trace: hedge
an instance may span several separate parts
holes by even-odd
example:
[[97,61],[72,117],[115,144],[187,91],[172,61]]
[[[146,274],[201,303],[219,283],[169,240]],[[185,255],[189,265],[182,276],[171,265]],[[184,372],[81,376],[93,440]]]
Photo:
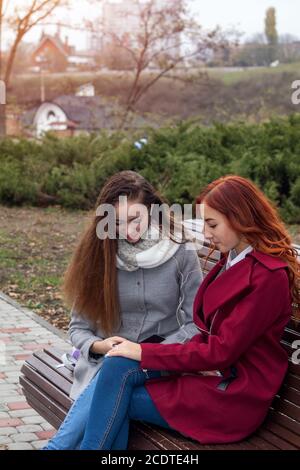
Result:
[[[214,179],[226,174],[238,174],[249,178],[259,185],[263,190],[279,208],[286,222],[291,223],[300,223],[300,114],[295,114],[286,118],[276,118],[262,124],[246,124],[242,122],[227,125],[217,123],[210,127],[198,126],[189,121],[180,123],[176,126],[157,129],[145,129],[137,135],[132,135],[121,132],[84,135],[71,138],[60,139],[48,133],[41,141],[8,138],[0,140],[0,203],[8,205],[37,205],[55,203],[71,209],[89,209],[94,206],[97,196],[106,178],[115,172],[125,169],[131,169],[139,172],[151,181],[170,202],[183,204],[192,202],[203,186]],[[135,140],[146,136],[149,141],[139,149],[134,145]]]

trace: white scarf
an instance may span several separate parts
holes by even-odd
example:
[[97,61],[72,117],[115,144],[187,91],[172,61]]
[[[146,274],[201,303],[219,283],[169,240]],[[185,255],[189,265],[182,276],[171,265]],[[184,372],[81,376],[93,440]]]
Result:
[[[135,244],[131,244],[125,240],[120,241],[118,251],[121,256],[120,250],[124,251],[124,247],[131,252],[130,256],[126,257],[126,262],[122,252],[123,260],[116,254],[117,268],[119,269],[129,271],[134,271],[140,269],[138,268],[149,269],[154,268],[163,264],[169,260],[177,251],[180,245],[180,244],[168,239],[159,240],[159,230],[153,226],[151,229],[151,237],[149,237],[150,233],[149,229],[146,233],[145,239]],[[149,241],[152,241],[152,246],[141,251],[140,247],[145,245],[148,237],[150,238]],[[134,261],[131,261],[132,257]]]

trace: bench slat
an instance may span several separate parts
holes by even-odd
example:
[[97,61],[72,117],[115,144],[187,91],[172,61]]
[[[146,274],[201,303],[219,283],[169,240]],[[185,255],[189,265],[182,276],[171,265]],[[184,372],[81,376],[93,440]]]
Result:
[[63,363],[60,361],[55,360],[52,356],[48,354],[48,351],[43,350],[41,351],[37,351],[34,353],[34,357],[45,363],[47,366],[51,368],[69,382],[72,383],[73,381],[73,376],[71,371],[65,367],[57,368],[58,364],[59,365]]
[[57,374],[57,381],[59,377],[63,377],[65,379],[66,387],[69,387],[65,393],[69,394],[69,389],[70,391],[73,381],[73,372],[69,369],[62,365],[60,358],[63,353],[57,349],[51,347],[43,350],[44,351],[39,351],[39,354],[32,354],[36,357],[44,364],[48,366],[51,371],[49,371],[49,378],[54,380]]
[[[155,439],[159,439],[159,441],[163,443],[163,447],[161,447],[162,450],[167,449],[168,445],[167,441],[171,442],[175,445],[176,449],[185,450],[189,449],[190,450],[195,450],[199,448],[200,444],[193,440],[185,438],[177,432],[172,430],[167,430],[163,428],[144,422],[137,425],[141,426],[145,432],[146,432],[150,439],[154,438]],[[206,445],[201,447],[201,449],[206,450],[211,450],[212,447]]]
[[300,339],[300,332],[295,330],[288,327],[287,327],[284,332],[283,337],[283,341],[284,339],[287,343],[292,344],[295,340],[299,341]]
[[61,423],[61,420],[53,413],[48,409],[47,410],[47,406],[42,403],[34,397],[28,393],[26,395],[27,403],[35,410],[48,422],[56,429],[58,429]]
[[266,429],[266,428],[263,427],[258,430],[257,434],[261,437],[268,441],[279,449],[282,450],[297,450],[297,447],[287,442],[271,432]]
[[293,445],[298,449],[300,449],[300,436],[293,433],[289,430],[288,430],[284,427],[268,419],[264,426],[264,427],[270,431],[274,434],[286,441],[292,445]]
[[294,364],[291,359],[291,357],[290,356],[289,361],[288,373],[290,373],[297,377],[300,377],[300,364]]
[[[22,367],[21,371],[24,375],[28,381],[35,385],[42,391],[43,391],[57,402],[67,409],[72,405],[72,401],[69,397],[69,390],[67,394],[63,392],[55,385],[40,375],[37,371],[33,369],[29,366],[25,364]],[[71,385],[69,385],[69,389],[71,389]]]
[[295,389],[291,387],[288,387],[285,383],[280,390],[280,395],[281,399],[285,399],[291,402],[296,405],[300,406],[300,392]]
[[[53,347],[54,346],[49,346],[46,351],[46,352],[48,355],[59,363],[61,363],[61,357],[63,353],[62,351],[57,348]],[[71,375],[71,380],[73,380],[72,373]]]
[[128,446],[128,450],[132,450],[131,451],[144,449],[145,450],[160,450],[160,447],[153,442],[148,440],[147,437],[145,437],[141,431],[134,423],[130,423],[130,428]]
[[279,411],[283,414],[288,416],[297,421],[300,422],[300,407],[290,402],[279,397],[275,397],[273,401],[273,405],[274,409]]
[[[211,450],[216,449],[216,445],[204,445],[197,442],[191,439],[185,438],[177,432],[173,431],[166,430],[162,428],[159,431],[161,434],[169,438],[172,436],[172,442],[176,443],[179,449],[184,450]],[[252,443],[247,440],[240,443],[219,444],[217,449],[234,450],[255,450],[256,448]],[[152,425],[147,425],[151,429]]]
[[46,404],[47,409],[48,409],[54,413],[61,421],[65,418],[66,415],[68,410],[64,408],[52,399],[47,395],[46,395],[39,389],[25,378],[23,376],[21,384],[27,395],[27,392],[41,402]]
[[287,385],[299,391],[300,391],[300,377],[298,377],[290,373],[288,373],[285,381],[286,385]]
[[273,445],[269,442],[256,435],[254,435],[248,440],[252,443],[251,444],[255,445],[258,450],[278,450],[278,448]]
[[221,255],[219,251],[217,250],[213,250],[215,251],[211,252],[211,248],[206,244],[205,244],[199,249],[197,249],[197,253],[200,258],[202,258],[206,259],[207,257],[212,260],[216,262],[218,262],[220,259]]
[[138,422],[134,422],[135,428],[144,435],[146,439],[157,445],[160,450],[180,450],[180,448],[169,433],[166,437],[161,431],[161,428],[157,426],[153,425],[149,425],[148,423]]
[[28,363],[32,368],[36,370],[45,378],[51,382],[55,385],[65,393],[68,394],[69,392],[70,382],[64,379],[64,377],[59,374],[58,371],[56,371],[52,369],[46,364],[45,363],[40,361],[37,357],[33,356],[29,358]]
[[295,434],[299,436],[300,436],[300,423],[289,417],[277,411],[272,408],[269,412],[270,419],[272,419],[272,421],[281,425]]
[[248,439],[245,440],[239,443],[221,444],[214,445],[213,449],[216,450],[236,450],[240,451],[245,450],[257,450],[257,448],[253,445],[250,443]]

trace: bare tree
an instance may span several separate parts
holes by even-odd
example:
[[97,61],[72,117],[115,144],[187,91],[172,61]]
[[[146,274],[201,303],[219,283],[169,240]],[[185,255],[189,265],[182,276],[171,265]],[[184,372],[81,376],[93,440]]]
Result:
[[[50,16],[58,7],[67,5],[69,0],[29,0],[25,3],[19,3],[14,7],[13,11],[9,11],[8,7],[12,4],[8,1],[0,0],[0,78],[2,75],[2,47],[1,43],[3,24],[7,25],[14,34],[14,38],[10,49],[8,52],[7,61],[4,76],[4,81],[6,89],[8,89],[14,64],[18,49],[24,37],[30,30]],[[0,136],[5,135],[5,105],[1,105],[0,116]]]
[[4,8],[4,0],[0,0],[0,78],[1,80],[2,72],[2,30],[3,26]]
[[[3,24],[3,20],[5,12],[7,5],[4,0],[0,0],[0,81],[2,77],[2,40]],[[5,120],[5,104],[1,103],[0,104],[0,136],[5,135],[6,131]]]
[[[203,59],[210,52],[224,45],[225,39],[219,29],[205,32],[196,21],[189,16],[186,0],[131,0],[131,2],[125,1],[120,4],[107,4],[110,9],[106,10],[104,5],[102,25],[103,43],[103,52],[109,48],[114,48],[117,58],[121,57],[121,52],[126,53],[122,58],[126,57],[130,64],[132,79],[130,83],[126,100],[124,113],[121,120],[120,127],[124,127],[131,112],[135,111],[137,104],[148,91],[152,87],[162,78],[170,75],[179,65],[183,67],[190,65],[191,59]],[[91,0],[95,3],[100,3],[102,0]]]
[[68,0],[29,0],[26,5],[20,4],[14,8],[14,13],[6,20],[11,29],[15,32],[15,36],[11,48],[9,52],[4,79],[7,87],[9,86],[13,65],[16,55],[19,46],[24,37],[31,29],[51,15],[58,7],[65,6],[68,2]]

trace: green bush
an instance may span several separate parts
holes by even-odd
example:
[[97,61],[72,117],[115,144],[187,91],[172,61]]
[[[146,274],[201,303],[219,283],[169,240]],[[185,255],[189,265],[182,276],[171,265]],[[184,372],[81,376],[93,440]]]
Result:
[[[182,122],[176,126],[157,129],[145,129],[142,134],[132,136],[121,132],[96,134],[71,138],[61,139],[49,134],[42,141],[5,139],[0,141],[0,202],[4,204],[41,204],[41,194],[50,200],[69,208],[89,209],[93,207],[104,181],[115,172],[127,169],[138,171],[151,181],[170,202],[183,204],[192,202],[203,186],[222,175],[229,174],[238,174],[249,178],[255,182],[279,208],[287,223],[300,223],[300,115],[295,114],[287,118],[278,118],[262,124],[246,124],[241,122],[232,124],[216,124],[210,127],[197,126],[189,122]],[[148,145],[143,146],[141,150],[135,148],[134,141],[144,135],[148,136]]]

